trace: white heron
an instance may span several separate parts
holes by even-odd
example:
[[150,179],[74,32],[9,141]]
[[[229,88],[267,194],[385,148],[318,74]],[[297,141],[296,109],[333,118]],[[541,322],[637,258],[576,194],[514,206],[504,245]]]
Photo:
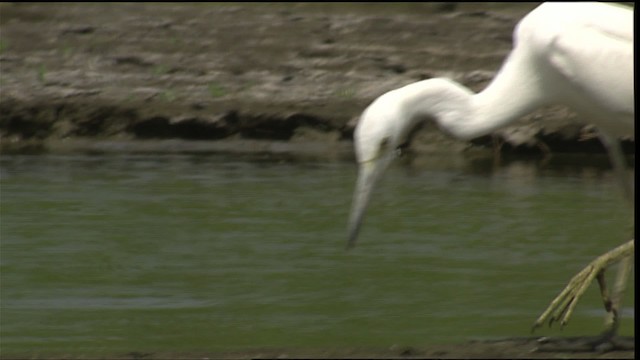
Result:
[[[527,14],[517,25],[513,34],[513,49],[488,87],[477,94],[454,81],[444,78],[435,78],[416,82],[388,92],[375,99],[361,115],[354,133],[354,146],[359,169],[349,222],[348,247],[354,246],[373,189],[399,147],[417,124],[426,119],[433,119],[442,130],[460,139],[469,139],[490,133],[545,105],[560,104],[570,107],[584,119],[596,125],[627,198],[633,199],[633,189],[626,172],[625,160],[619,142],[620,136],[634,136],[633,40],[633,11],[628,7],[615,4],[593,3],[544,3]],[[598,279],[607,314],[607,321],[604,334],[614,335],[619,323],[618,308],[634,250],[633,239],[596,259],[576,275],[534,324],[534,329],[549,319],[549,325],[559,320],[562,327],[567,323],[579,298],[594,278]],[[606,268],[615,262],[620,262],[616,289],[610,299],[603,275]]]

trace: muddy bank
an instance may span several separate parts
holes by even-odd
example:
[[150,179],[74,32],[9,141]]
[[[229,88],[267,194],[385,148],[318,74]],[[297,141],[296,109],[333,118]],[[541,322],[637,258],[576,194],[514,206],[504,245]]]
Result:
[[28,359],[106,359],[139,360],[168,359],[324,359],[570,359],[633,359],[635,354],[634,349],[634,338],[622,337],[616,340],[617,349],[602,348],[602,351],[594,351],[587,349],[589,345],[585,343],[586,338],[547,339],[542,337],[526,337],[489,340],[479,340],[458,344],[449,344],[426,346],[405,346],[395,345],[389,348],[332,348],[326,349],[268,348],[226,352],[168,352],[134,351],[104,355],[87,356],[87,355],[76,356],[68,354],[60,355],[19,355],[11,358]]
[[[290,142],[292,147],[309,142],[348,148],[357,116],[371,100],[386,91],[427,77],[448,76],[478,91],[488,83],[510,49],[513,25],[536,4],[460,4],[456,8],[438,3],[380,4],[143,4],[54,4],[0,3],[0,131],[2,151],[42,151],[78,147],[96,140],[122,141],[121,149],[136,150],[138,140],[193,140],[217,143],[242,140],[266,142]],[[491,148],[497,144],[504,152],[603,152],[602,147],[583,124],[566,109],[554,108],[541,110],[506,130],[466,143],[448,138],[431,125],[417,135],[412,146],[418,151],[463,151],[471,146]],[[634,152],[634,142],[624,144],[627,151]]]

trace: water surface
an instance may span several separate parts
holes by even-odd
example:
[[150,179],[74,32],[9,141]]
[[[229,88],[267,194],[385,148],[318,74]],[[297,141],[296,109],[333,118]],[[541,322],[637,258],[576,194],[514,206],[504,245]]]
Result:
[[[346,223],[356,172],[352,162],[296,162],[207,155],[110,155],[69,155],[3,156],[1,162],[1,322],[2,354],[37,353],[109,354],[136,351],[220,351],[268,347],[301,348],[412,345],[529,335],[530,325],[572,276],[596,256],[625,241],[631,233],[632,217],[606,164],[568,166],[514,161],[501,165],[442,158],[400,162],[390,169],[373,199],[356,249],[346,253]],[[596,284],[588,290],[564,331],[540,329],[542,335],[594,335],[602,329],[603,312]],[[626,296],[621,334],[633,335],[633,278]]]

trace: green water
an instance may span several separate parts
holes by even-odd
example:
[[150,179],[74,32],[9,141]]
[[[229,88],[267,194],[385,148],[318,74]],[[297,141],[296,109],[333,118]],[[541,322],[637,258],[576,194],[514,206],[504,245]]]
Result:
[[[271,347],[318,348],[411,346],[509,336],[528,336],[531,324],[573,274],[598,255],[628,239],[633,219],[629,208],[624,206],[611,173],[603,166],[555,166],[515,162],[498,167],[437,159],[440,166],[396,164],[388,173],[373,199],[356,249],[345,252],[346,223],[356,172],[352,162],[312,162],[264,161],[208,155],[44,155],[1,157],[1,298],[0,329],[2,354],[114,354],[135,351],[198,352]],[[595,284],[580,302],[570,323],[563,331],[540,329],[539,335],[594,335],[602,329],[603,311]],[[633,335],[633,289],[632,281],[625,300],[622,334]]]

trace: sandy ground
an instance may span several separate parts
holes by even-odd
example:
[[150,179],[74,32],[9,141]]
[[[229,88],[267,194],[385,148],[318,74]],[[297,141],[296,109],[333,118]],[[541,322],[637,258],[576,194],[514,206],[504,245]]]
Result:
[[[618,345],[628,350],[608,350],[596,351],[590,350],[586,344],[590,339],[583,337],[578,338],[548,339],[541,337],[529,337],[519,338],[473,341],[462,344],[447,344],[409,347],[405,346],[397,346],[389,348],[334,348],[308,349],[288,348],[249,349],[241,351],[209,353],[203,352],[149,352],[133,351],[126,353],[107,354],[103,356],[92,356],[68,354],[64,353],[55,355],[39,354],[35,356],[28,356],[9,357],[19,359],[88,359],[141,360],[151,360],[186,359],[190,360],[221,359],[433,359],[575,359],[634,359],[634,338],[617,338]],[[2,359],[10,359],[3,355]]]
[[[371,4],[232,4],[52,4],[4,3],[0,5],[0,65],[1,69],[0,120],[1,149],[5,152],[88,149],[166,151],[166,144],[149,140],[207,140],[195,147],[201,151],[265,151],[263,142],[287,142],[295,154],[297,148],[312,144],[319,153],[338,148],[344,153],[351,154],[351,138],[357,116],[378,94],[424,78],[447,76],[480,91],[493,76],[510,49],[512,29],[518,20],[536,5],[532,3],[507,4],[462,4],[451,10],[439,3]],[[530,115],[515,125],[471,142],[476,147],[490,147],[502,143],[501,151],[556,152],[603,152],[597,138],[584,139],[592,130],[564,108],[548,108]],[[465,151],[473,145],[446,137],[431,124],[412,143],[417,151]],[[634,142],[625,142],[627,152],[634,153]],[[179,142],[168,150],[179,151],[185,142]]]
[[[532,3],[464,3],[453,9],[439,3],[369,4],[272,3],[160,4],[137,3],[101,4],[59,4],[0,3],[0,150],[4,152],[82,151],[105,152],[134,151],[163,152],[253,152],[318,155],[345,158],[352,156],[351,139],[357,115],[376,97],[386,91],[422,79],[441,76],[451,77],[477,91],[488,84],[511,47],[511,33],[516,22],[536,5]],[[561,351],[533,351],[540,347],[537,336],[532,338],[398,349],[325,349],[304,353],[289,348],[228,354],[124,354],[117,357],[143,359],[175,357],[190,358],[274,358],[278,357],[357,358],[634,358],[634,350],[601,352],[580,350],[570,340]],[[549,108],[540,110],[507,129],[469,143],[450,139],[429,125],[418,134],[411,147],[417,152],[460,152],[502,144],[501,151],[542,152],[544,147],[553,152],[603,152],[596,138],[584,140],[593,131],[565,108]],[[626,152],[635,153],[634,141],[625,141]]]

